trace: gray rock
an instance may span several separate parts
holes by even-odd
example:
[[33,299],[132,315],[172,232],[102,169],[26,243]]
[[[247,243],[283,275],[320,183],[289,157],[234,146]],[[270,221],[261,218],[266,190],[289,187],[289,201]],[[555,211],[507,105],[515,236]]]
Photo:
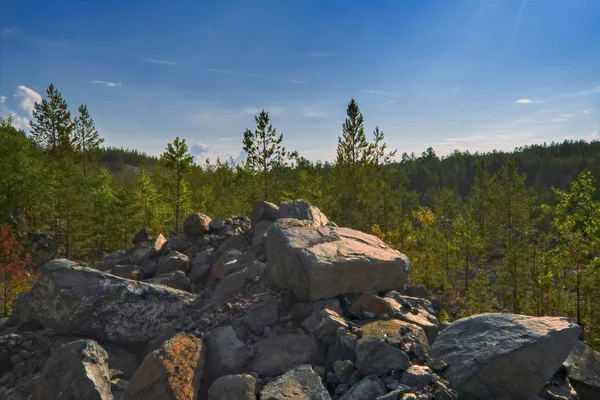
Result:
[[113,253],[109,254],[105,256],[99,261],[94,264],[94,268],[103,271],[110,269],[113,266],[119,264],[131,264],[126,250],[120,250]]
[[173,328],[169,328],[155,337],[149,340],[144,350],[143,357],[144,358],[150,353],[160,348],[163,344],[163,343],[167,341],[179,333],[180,333],[180,330]]
[[420,390],[431,383],[433,382],[432,371],[428,367],[424,366],[416,365],[412,365],[402,374],[401,383],[410,387],[414,390]]
[[296,367],[304,364],[321,365],[324,358],[324,353],[323,348],[314,337],[310,335],[288,334],[262,339],[253,345],[254,353],[258,355],[252,360],[247,368],[248,371],[258,373],[262,376],[277,376]]
[[210,269],[210,265],[208,264],[192,264],[192,266],[189,275],[189,280],[194,283],[198,282],[207,274]]
[[252,241],[252,246],[260,246],[265,244],[266,235],[269,228],[272,224],[272,221],[260,221],[254,228],[254,233]]
[[262,262],[258,261],[253,261],[253,262],[243,269],[243,272],[246,277],[246,280],[249,281],[259,278],[260,278],[264,275],[266,271],[266,267],[265,266]]
[[260,336],[265,328],[278,321],[278,304],[275,298],[269,294],[263,297],[262,301],[250,307],[247,311],[244,319],[250,330],[255,334]]
[[371,375],[364,378],[360,381],[351,387],[339,400],[358,400],[375,399],[379,396],[385,394],[387,391],[384,384],[376,375]]
[[226,241],[221,244],[217,250],[217,254],[221,255],[226,252],[231,250],[244,251],[248,243],[246,238],[242,235],[234,235],[229,237]]
[[161,275],[180,270],[187,271],[190,261],[189,257],[177,251],[173,251],[165,256],[163,256],[159,259],[158,268],[156,275]]
[[326,226],[329,222],[328,218],[316,207],[312,206],[307,201],[300,199],[283,202],[279,204],[279,211],[277,215],[278,220],[286,218],[308,221],[317,226]]
[[175,327],[179,326],[184,315],[191,313],[194,308],[195,296],[191,294],[161,286],[123,279],[89,268],[80,266],[68,260],[54,260],[47,263],[41,268],[39,279],[32,289],[29,302],[34,318],[44,326],[64,335],[75,334],[118,343],[138,343],[150,340],[171,326]]
[[215,253],[213,248],[209,248],[201,251],[194,256],[191,260],[192,265],[200,264],[211,264],[213,260],[214,254]]
[[300,301],[308,301],[331,298],[343,293],[359,293],[390,290],[405,285],[409,261],[406,256],[388,246],[374,236],[346,228],[316,227],[309,222],[290,219],[282,219],[275,222],[269,229],[267,239],[267,266],[269,277],[280,287],[290,289]]
[[219,378],[211,385],[208,394],[208,400],[256,400],[256,378],[250,375],[228,375]]
[[214,232],[217,231],[217,232],[222,230],[224,228],[224,224],[222,220],[218,218],[213,218],[209,224],[210,231]]
[[210,226],[211,218],[203,214],[199,213],[195,213],[188,216],[185,220],[183,225],[184,231],[187,237],[195,237],[210,232]]
[[330,400],[329,394],[322,384],[319,375],[313,371],[310,365],[302,365],[295,368],[267,384],[260,393],[260,400],[287,400],[291,399],[318,400]]
[[141,280],[143,276],[143,272],[138,266],[134,265],[115,265],[110,269],[106,271],[106,272],[119,277],[127,279],[137,280]]
[[108,364],[108,353],[93,340],[78,340],[66,344],[54,350],[46,362],[34,389],[33,400],[61,399],[70,400],[92,400],[100,399],[105,400],[114,399],[111,391],[110,374]]
[[594,350],[582,342],[578,341],[573,348],[565,364],[570,371],[569,375],[569,379],[581,400],[587,400],[600,399],[600,352]]
[[366,313],[374,314],[378,317],[386,317],[392,318],[394,315],[394,309],[382,298],[370,293],[363,293],[355,302],[354,301],[349,309],[350,313],[358,318],[363,318]]
[[320,300],[312,302],[296,303],[292,306],[291,312],[293,317],[296,322],[301,324],[304,328],[313,333],[321,320],[321,311],[325,309],[329,309],[341,315],[342,311],[339,301],[336,299],[329,299],[327,300]]
[[142,242],[146,242],[149,241],[149,233],[147,228],[143,228],[135,234],[133,240],[132,238],[132,243],[135,245]]
[[146,261],[152,257],[157,256],[162,248],[166,243],[166,238],[161,234],[156,237],[156,238],[149,242],[145,241],[137,244],[127,251],[127,258],[128,262],[120,262],[120,264],[128,264],[139,265]]
[[[439,322],[435,316],[430,311],[427,305],[428,301],[424,299],[418,299],[399,296],[399,297],[394,298],[388,297],[383,298],[394,310],[394,318],[419,326],[422,328],[426,335],[429,343],[433,343],[435,340],[439,332]],[[406,299],[422,300],[422,302],[415,302],[411,305]],[[400,299],[400,301],[396,300],[396,298]]]
[[257,201],[254,206],[252,212],[251,223],[251,227],[254,228],[259,223],[265,221],[272,222],[276,220],[279,211],[279,207],[274,204],[264,201]]
[[355,349],[356,355],[356,366],[360,373],[364,376],[373,374],[378,375],[383,375],[389,373],[394,370],[406,370],[410,364],[409,356],[404,352],[392,346],[377,338],[371,337],[359,339]]
[[250,355],[248,349],[244,343],[238,339],[234,330],[231,326],[226,326],[212,329],[208,334],[206,343],[207,351],[206,373],[207,381],[211,382],[215,379],[221,376],[231,374],[236,374],[241,372]]
[[153,278],[146,281],[145,282],[164,285],[176,289],[183,290],[187,290],[190,285],[190,281],[183,271],[179,270],[168,273],[159,275],[158,275]]
[[352,361],[348,360],[336,360],[333,364],[333,370],[336,377],[339,382],[344,383],[349,382],[353,375],[355,371],[355,369]]
[[221,303],[229,299],[240,292],[244,287],[246,283],[246,276],[243,271],[239,271],[232,274],[226,277],[219,283],[215,289],[215,294],[217,301]]
[[535,397],[567,357],[576,342],[581,329],[564,318],[542,317],[533,317],[511,314],[481,314],[458,320],[442,332],[433,344],[430,355],[446,362],[449,366],[445,373],[452,386],[459,391],[460,398],[465,400],[480,399],[484,392],[487,398],[504,399],[529,399]]
[[110,343],[104,343],[102,346],[106,351],[108,355],[108,364],[109,368],[119,370],[123,372],[123,378],[127,380],[131,379],[137,367],[136,356],[121,346]]
[[197,398],[203,373],[206,351],[202,340],[192,335],[184,333],[179,333],[147,356],[137,370],[129,383],[125,396],[125,400],[157,400],[170,399],[193,400]]
[[317,326],[315,330],[315,334],[318,339],[323,343],[328,344],[335,343],[337,339],[338,335],[338,328],[348,329],[348,325],[346,322],[339,314],[332,310],[325,309],[320,312],[321,316],[321,322]]

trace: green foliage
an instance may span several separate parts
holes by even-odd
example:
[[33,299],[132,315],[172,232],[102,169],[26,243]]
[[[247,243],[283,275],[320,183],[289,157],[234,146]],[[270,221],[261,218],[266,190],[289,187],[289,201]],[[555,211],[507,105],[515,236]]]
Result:
[[33,119],[30,123],[31,129],[31,136],[37,144],[51,152],[60,154],[71,151],[74,139],[72,133],[74,125],[67,105],[60,91],[51,83],[46,92],[46,99],[43,99],[41,103],[34,103]]
[[190,168],[193,163],[193,159],[189,152],[185,139],[180,139],[176,137],[173,143],[168,143],[166,150],[162,155],[161,158],[167,168],[171,169],[174,173],[174,179],[172,185],[170,185],[173,199],[175,219],[174,226],[174,232],[177,234],[180,230],[180,217],[182,213],[186,213],[190,209],[189,202],[189,192],[184,181],[184,175]]
[[103,143],[104,139],[100,137],[98,132],[97,132],[92,118],[87,110],[87,106],[83,104],[79,106],[78,110],[80,114],[74,121],[74,146],[77,151],[80,152],[82,157],[84,174],[88,173],[86,167],[88,157],[97,151],[101,143]]

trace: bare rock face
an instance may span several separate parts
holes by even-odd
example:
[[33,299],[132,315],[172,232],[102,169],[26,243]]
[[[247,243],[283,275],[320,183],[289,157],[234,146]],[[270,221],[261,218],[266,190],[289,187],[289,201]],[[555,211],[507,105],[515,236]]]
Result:
[[45,364],[40,377],[37,382],[32,398],[36,400],[58,399],[73,400],[112,400],[111,386],[107,352],[94,341],[90,340],[78,340],[63,345],[55,349]]
[[184,223],[184,231],[187,237],[195,237],[210,232],[210,223],[212,219],[208,216],[200,213],[190,214],[185,220]]
[[253,359],[247,369],[250,372],[256,372],[263,376],[276,376],[284,373],[298,366],[305,364],[317,365],[322,364],[324,357],[324,349],[313,336],[309,335],[291,334],[279,335],[268,338],[264,338],[256,343],[253,347],[255,353],[257,357]]
[[274,204],[264,201],[257,201],[254,206],[252,212],[251,223],[251,227],[254,229],[257,224],[264,221],[273,222],[278,218],[279,207]]
[[120,343],[135,343],[148,341],[170,327],[178,327],[181,323],[182,317],[192,309],[196,297],[192,294],[163,286],[127,280],[89,268],[79,266],[75,263],[67,260],[54,260],[47,263],[41,268],[39,280],[33,287],[28,299],[31,317],[37,320],[44,326],[65,335],[74,334]]
[[374,236],[350,229],[325,226],[317,226],[311,222],[292,219],[279,219],[269,229],[267,235],[267,268],[270,278],[280,287],[290,289],[300,301],[308,301],[332,298],[343,293],[359,293],[385,291],[403,287],[406,281],[409,262],[405,255],[391,248]]
[[308,221],[317,226],[325,226],[329,224],[328,218],[316,207],[312,206],[304,200],[299,199],[297,200],[282,202],[279,207],[279,210],[277,214],[278,219],[288,218]]
[[239,375],[228,375],[218,378],[211,386],[208,392],[208,400],[256,400],[256,378],[250,375],[241,374]]
[[524,400],[536,397],[545,384],[568,356],[577,341],[580,331],[579,326],[571,323],[565,318],[545,317],[534,317],[511,314],[481,314],[456,321],[442,332],[433,344],[430,356],[441,359],[449,364],[446,374],[452,386],[459,391],[460,399],[469,400],[473,399]]
[[161,348],[149,354],[135,373],[129,384],[125,396],[125,400],[196,400],[200,386],[205,360],[205,348],[202,340],[185,333],[180,333],[163,344]]
[[322,384],[320,378],[313,370],[310,365],[301,365],[289,371],[275,380],[268,383],[260,393],[260,400],[330,400],[329,394]]
[[565,364],[570,371],[569,376],[569,380],[575,389],[581,400],[587,400],[600,399],[600,352],[594,350],[582,342],[577,342],[574,347]]

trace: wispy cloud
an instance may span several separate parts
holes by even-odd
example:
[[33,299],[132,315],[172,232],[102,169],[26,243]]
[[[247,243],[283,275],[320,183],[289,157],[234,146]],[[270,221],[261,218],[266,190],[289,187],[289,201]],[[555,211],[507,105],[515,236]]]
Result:
[[222,137],[217,140],[224,141],[230,141],[235,139],[236,138],[228,137]]
[[174,62],[169,61],[161,60],[150,58],[142,58],[141,61],[149,63],[161,64],[164,65],[177,66],[178,64]]
[[30,114],[32,113],[34,108],[34,104],[42,101],[42,96],[34,90],[27,87],[23,85],[19,85],[15,92],[15,96],[19,103],[20,108]]
[[2,29],[0,32],[3,35],[9,35],[17,32],[17,28],[12,27],[9,27]]
[[386,105],[391,104],[396,102],[396,100],[391,100],[387,101],[381,104]]
[[572,113],[568,113],[570,114],[562,114],[558,117],[553,120],[553,122],[565,122],[571,119],[576,115]]
[[229,70],[228,70],[208,68],[204,71],[209,72],[223,74],[229,75],[240,76],[255,78],[268,79],[269,77],[262,75],[248,73]]
[[533,100],[526,98],[522,99],[520,99],[515,101],[515,103],[522,104],[530,104],[534,102]]
[[588,114],[592,111],[590,109],[586,109],[581,112],[584,114]]
[[5,97],[7,96],[0,96],[0,104],[4,104],[5,103],[7,98]]
[[303,85],[307,85],[309,83],[305,81],[295,80],[291,80],[290,82],[297,84]]
[[397,93],[387,92],[375,90],[365,90],[364,92],[366,93],[379,95],[383,95],[390,96],[399,97],[399,95]]
[[337,53],[333,52],[313,52],[309,54],[313,57],[328,57],[337,55]]
[[119,82],[115,82],[99,80],[92,80],[94,81],[90,81],[90,83],[95,84],[103,85],[107,87],[121,87],[122,84]]

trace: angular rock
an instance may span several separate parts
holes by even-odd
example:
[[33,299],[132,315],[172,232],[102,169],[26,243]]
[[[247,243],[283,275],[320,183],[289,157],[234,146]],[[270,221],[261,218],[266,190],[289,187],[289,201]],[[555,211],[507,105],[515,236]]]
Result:
[[244,253],[244,254],[229,261],[222,266],[221,273],[221,279],[222,279],[233,273],[243,270],[246,267],[251,263],[255,261],[253,254],[248,253]]
[[230,237],[224,242],[221,244],[217,250],[217,254],[219,255],[223,254],[228,251],[235,250],[240,252],[244,251],[248,243],[246,238],[242,235],[237,235],[237,234]]
[[185,220],[183,225],[184,231],[187,237],[195,237],[210,232],[210,226],[211,218],[203,214],[199,213],[195,213],[188,216]]
[[310,365],[302,365],[295,368],[267,384],[260,393],[260,400],[330,400],[329,394],[322,384],[319,375],[313,371]]
[[348,360],[336,360],[333,364],[333,370],[336,377],[339,382],[345,383],[349,382],[353,375],[355,371],[354,365],[353,365],[352,361]]
[[150,340],[148,342],[144,350],[142,359],[145,359],[147,355],[156,350],[160,348],[163,344],[165,342],[180,333],[180,330],[173,328],[169,328]]
[[266,234],[269,228],[272,224],[272,221],[260,221],[254,228],[254,233],[252,241],[252,246],[260,246],[265,244]]
[[33,400],[61,399],[72,400],[101,400],[112,400],[113,396],[111,392],[110,374],[108,364],[108,353],[93,340],[78,340],[63,345],[53,351],[45,364],[40,377],[37,381],[32,395]]
[[113,266],[119,264],[129,264],[130,262],[129,258],[125,250],[120,250],[116,252],[109,254],[105,256],[99,261],[94,264],[94,268],[103,271],[109,269]]
[[315,227],[310,222],[288,219],[275,221],[269,229],[267,239],[267,267],[269,276],[278,286],[291,290],[300,301],[308,301],[331,298],[343,293],[361,293],[375,291],[383,291],[404,286],[409,262],[406,256],[388,246],[374,236],[346,228],[326,227]]
[[322,364],[324,357],[323,347],[311,335],[289,334],[279,336],[275,336],[268,338],[263,338],[253,345],[254,352],[258,355],[250,363],[246,369],[250,372],[256,372],[263,376],[276,376],[281,374],[303,364],[320,365]]
[[161,286],[143,283],[124,279],[89,268],[80,266],[68,260],[54,260],[47,263],[41,268],[39,279],[32,289],[29,303],[34,318],[44,326],[64,335],[76,334],[119,343],[135,343],[148,341],[171,326],[176,327],[181,325],[182,317],[194,309],[195,295]]
[[438,335],[439,331],[439,322],[435,316],[430,313],[427,309],[414,307],[407,303],[400,303],[393,298],[385,297],[384,300],[395,310],[394,317],[401,320],[421,327],[427,336],[429,343],[433,343]]
[[404,321],[392,319],[387,321],[375,321],[365,324],[360,327],[363,332],[363,338],[370,337],[378,338],[385,341],[390,344],[400,343],[401,342],[405,343],[407,339],[420,345],[427,351],[430,347],[429,342],[422,328],[416,325]]
[[146,281],[145,282],[164,285],[176,289],[183,290],[187,290],[190,285],[190,281],[183,271],[179,270],[163,274],[158,275],[153,278]]
[[135,234],[133,240],[132,238],[132,243],[135,245],[142,242],[146,242],[149,241],[149,233],[147,228],[143,228]]
[[232,274],[228,276],[221,280],[215,290],[215,294],[217,301],[221,303],[227,300],[240,292],[244,287],[246,283],[246,276],[243,271],[239,271]]
[[378,375],[384,375],[396,370],[406,370],[410,364],[409,356],[404,352],[390,345],[379,339],[371,337],[359,339],[355,349],[356,355],[356,366],[359,372],[364,376],[373,374]]
[[135,373],[129,384],[125,396],[125,400],[161,400],[165,399],[182,400],[195,400],[199,391],[205,360],[205,348],[202,340],[190,334],[180,333],[166,342],[158,349],[148,355]]
[[209,227],[210,231],[214,232],[217,231],[217,232],[222,230],[224,228],[224,224],[222,220],[218,218],[213,218],[209,224]]
[[141,270],[138,266],[134,265],[115,265],[110,269],[106,272],[119,277],[127,279],[138,280],[142,280],[143,274]]
[[484,392],[488,398],[507,399],[527,399],[534,398],[566,359],[577,340],[581,329],[564,318],[544,317],[534,317],[511,314],[481,314],[456,321],[441,333],[433,344],[430,355],[441,359],[450,365],[445,373],[452,386],[459,391],[460,398],[465,400],[480,399]]
[[338,333],[338,328],[348,329],[348,325],[346,322],[339,314],[332,310],[326,309],[321,311],[321,321],[315,330],[315,334],[318,339],[323,343],[328,344],[335,343],[337,339]]
[[364,378],[360,381],[351,387],[339,400],[357,400],[374,399],[378,396],[385,394],[387,391],[383,382],[375,375],[371,375]]
[[223,376],[214,381],[208,392],[208,400],[256,400],[256,378],[250,375],[241,374],[243,375],[231,375]]
[[192,264],[192,266],[189,275],[189,279],[192,283],[196,283],[202,280],[203,277],[208,273],[210,269],[210,265],[208,264]]
[[316,226],[326,226],[329,222],[328,218],[316,207],[312,206],[307,201],[300,199],[283,202],[279,204],[279,210],[277,215],[277,219],[282,219],[287,218],[308,221]]
[[159,259],[158,268],[156,275],[161,275],[180,270],[187,271],[190,261],[189,257],[184,254],[180,253],[176,251],[172,251],[172,252],[164,256]]
[[279,207],[274,204],[264,201],[257,201],[254,206],[252,211],[251,222],[251,228],[254,229],[257,224],[264,221],[271,222],[275,221],[278,217]]
[[214,261],[213,260],[215,252],[213,248],[209,248],[203,250],[198,253],[191,259],[191,263],[192,265],[201,264],[210,264]]
[[295,303],[292,307],[291,311],[294,321],[302,325],[306,329],[311,332],[313,332],[321,321],[321,311],[325,309],[329,309],[342,316],[342,310],[338,299],[329,299],[327,300],[320,300],[312,302],[300,303]]
[[225,326],[211,330],[208,335],[206,343],[207,351],[206,378],[210,382],[221,376],[231,374],[236,374],[242,372],[244,366],[250,355],[249,351],[245,344],[238,339],[235,332],[231,326]]
[[386,316],[390,318],[394,317],[394,309],[382,298],[370,293],[363,293],[358,300],[353,303],[349,309],[350,313],[359,318],[362,318],[365,312],[372,313],[381,318]]
[[596,399],[600,399],[600,352],[594,350],[582,342],[578,341],[573,348],[565,364],[570,371],[569,376],[569,380],[575,389],[581,400]]
[[150,242],[144,241],[137,244],[127,251],[128,262],[122,262],[122,264],[130,264],[139,265],[152,257],[157,256],[162,248],[166,242],[166,238],[161,234]]
[[263,297],[262,301],[254,305],[248,309],[244,318],[245,321],[251,331],[255,334],[260,336],[265,328],[277,322],[278,318],[278,304],[275,298],[269,294]]
[[433,382],[432,372],[429,367],[417,365],[412,365],[402,374],[401,383],[410,387],[414,390],[420,390],[431,383]]

